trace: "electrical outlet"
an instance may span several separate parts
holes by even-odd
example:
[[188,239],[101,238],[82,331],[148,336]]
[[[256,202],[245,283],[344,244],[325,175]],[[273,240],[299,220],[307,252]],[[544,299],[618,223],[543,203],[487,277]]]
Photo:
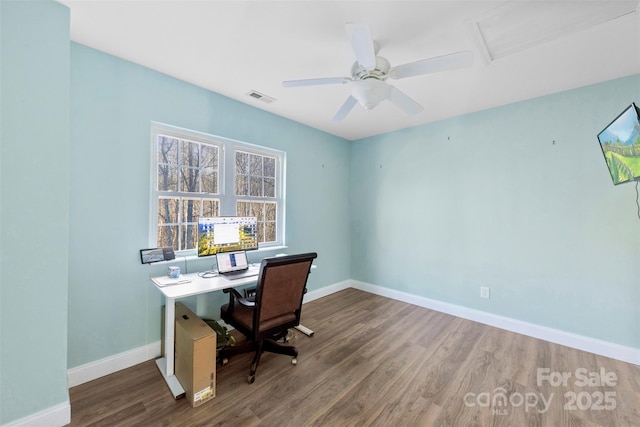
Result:
[[490,289],[489,287],[481,286],[480,289],[480,297],[483,298],[489,299],[490,297]]

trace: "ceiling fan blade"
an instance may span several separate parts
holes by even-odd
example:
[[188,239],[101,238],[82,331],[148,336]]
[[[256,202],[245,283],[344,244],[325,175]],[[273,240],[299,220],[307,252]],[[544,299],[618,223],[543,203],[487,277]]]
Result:
[[282,84],[283,87],[292,87],[311,86],[318,85],[341,84],[345,84],[351,82],[352,80],[351,78],[343,77],[331,77],[327,78],[319,78],[311,79],[295,80],[283,81]]
[[469,66],[473,63],[473,55],[471,51],[464,51],[455,53],[431,58],[398,66],[391,69],[388,76],[394,79],[399,79],[419,75],[432,73]]
[[343,120],[357,103],[357,101],[353,96],[349,96],[345,102],[334,116],[331,121],[337,122]]
[[376,63],[376,56],[374,42],[371,29],[368,24],[356,23],[347,23],[345,26],[350,41],[358,63],[365,69],[375,69]]
[[390,87],[389,101],[390,101],[403,111],[408,114],[413,115],[420,113],[423,109],[423,107],[412,99],[407,95],[398,89],[393,86],[389,85]]

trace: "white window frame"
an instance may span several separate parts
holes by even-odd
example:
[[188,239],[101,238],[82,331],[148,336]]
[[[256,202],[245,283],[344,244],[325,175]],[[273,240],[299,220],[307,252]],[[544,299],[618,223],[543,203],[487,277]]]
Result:
[[[152,123],[151,130],[151,178],[149,247],[157,247],[158,221],[158,200],[164,196],[174,194],[158,191],[158,178],[157,139],[159,135],[163,135],[196,142],[215,145],[219,147],[218,168],[219,173],[218,194],[208,196],[219,200],[219,216],[237,216],[236,208],[238,200],[263,200],[276,202],[276,238],[275,242],[259,243],[259,249],[272,249],[285,246],[285,175],[286,153],[282,151],[244,142],[198,132],[159,123]],[[242,151],[276,159],[275,198],[260,198],[235,195],[235,155],[236,151]],[[176,255],[185,256],[196,256],[196,248],[176,252]],[[199,193],[192,193],[196,199]]]

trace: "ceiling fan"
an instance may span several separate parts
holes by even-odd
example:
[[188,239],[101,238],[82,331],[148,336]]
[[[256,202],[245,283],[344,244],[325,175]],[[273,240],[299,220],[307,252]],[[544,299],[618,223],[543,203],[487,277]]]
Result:
[[346,31],[356,58],[351,70],[351,77],[333,77],[283,81],[282,86],[287,87],[293,87],[351,83],[351,94],[335,115],[332,120],[339,121],[343,120],[358,102],[364,109],[371,110],[382,101],[387,99],[409,115],[417,114],[424,108],[403,92],[385,81],[389,78],[399,79],[469,66],[473,61],[472,51],[463,51],[427,59],[392,67],[387,59],[377,55],[377,45],[373,39],[371,28],[367,24],[359,23],[346,23]]

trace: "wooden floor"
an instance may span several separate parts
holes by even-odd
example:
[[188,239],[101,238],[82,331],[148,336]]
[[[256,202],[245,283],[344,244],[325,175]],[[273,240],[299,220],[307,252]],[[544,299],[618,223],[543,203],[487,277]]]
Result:
[[218,366],[217,397],[197,408],[191,408],[185,398],[174,401],[153,360],[70,389],[73,426],[640,426],[640,367],[491,327],[353,289],[348,289],[304,305],[302,323],[316,332],[312,338],[296,331],[291,342],[299,348],[298,365],[293,367],[288,356],[263,354],[254,385],[246,383],[251,355],[236,356],[227,366]]

